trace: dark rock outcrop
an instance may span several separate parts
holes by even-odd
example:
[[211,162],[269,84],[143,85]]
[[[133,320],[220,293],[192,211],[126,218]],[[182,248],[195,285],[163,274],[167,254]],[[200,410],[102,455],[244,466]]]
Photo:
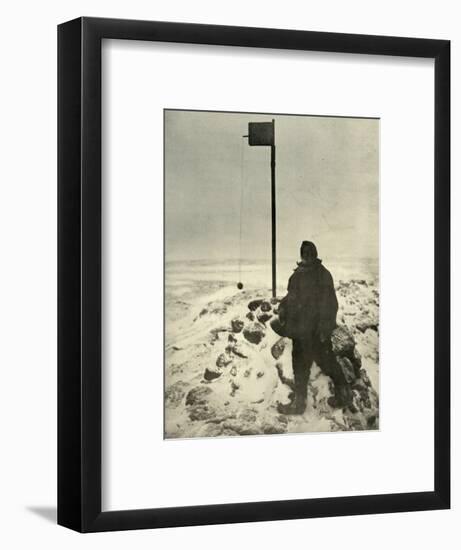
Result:
[[283,337],[278,340],[275,343],[271,348],[271,353],[273,358],[277,360],[281,357],[284,351],[286,346],[286,341]]
[[354,338],[352,334],[346,325],[338,325],[333,331],[331,335],[331,341],[333,353],[336,355],[341,355],[348,356],[352,354],[355,346],[355,342]]
[[270,419],[269,419],[262,423],[262,432],[265,434],[281,434],[286,433],[288,425],[288,419],[284,415],[280,415]]
[[203,404],[207,402],[209,397],[213,392],[211,388],[207,386],[200,385],[193,388],[189,391],[186,397],[186,406],[192,405]]
[[185,395],[184,387],[187,385],[183,381],[178,381],[166,388],[165,393],[165,403],[174,407],[178,406],[182,401]]
[[352,384],[356,378],[356,374],[355,373],[354,368],[350,360],[346,357],[337,357],[336,360],[341,369],[345,379],[348,384]]
[[260,323],[264,324],[269,320],[272,318],[272,314],[264,312],[261,312],[257,314],[257,319]]
[[216,361],[216,366],[221,369],[228,366],[232,362],[232,358],[228,355],[224,353],[221,353],[218,357]]
[[352,362],[354,369],[356,377],[360,377],[360,371],[362,367],[362,361],[361,356],[357,348],[358,347],[355,347],[353,353],[353,357]]
[[239,413],[235,419],[229,419],[224,422],[223,425],[224,428],[232,430],[240,435],[257,435],[261,433],[261,428],[258,424],[257,419],[257,413],[251,409],[245,409]]
[[282,383],[283,384],[287,385],[293,392],[295,387],[294,384],[294,380],[284,375],[282,363],[278,362],[275,365],[279,378]]
[[213,407],[208,404],[199,404],[191,407],[189,411],[189,418],[193,421],[200,421],[209,420],[216,417],[216,411]]
[[247,343],[246,347],[244,342],[237,342],[232,345],[227,347],[226,350],[235,355],[238,357],[243,358],[245,359],[249,357],[249,353],[247,349],[245,348],[249,345]]
[[262,302],[260,305],[260,310],[263,312],[267,312],[271,311],[272,307],[270,303],[271,302],[266,301],[262,301]]
[[213,368],[207,367],[204,372],[203,378],[207,381],[211,381],[221,376],[222,374],[222,370],[218,367]]
[[259,344],[265,335],[265,326],[258,322],[254,322],[247,326],[243,330],[243,335],[247,341],[253,344]]
[[262,299],[257,299],[253,300],[248,303],[248,308],[251,310],[249,311],[254,311],[260,307],[264,300]]
[[373,331],[378,331],[378,327],[379,325],[378,320],[375,316],[365,313],[360,314],[354,321],[354,325],[357,330],[363,333],[368,329],[375,330]]
[[241,319],[235,318],[231,320],[231,326],[232,330],[234,333],[238,333],[241,332],[244,326],[244,322]]

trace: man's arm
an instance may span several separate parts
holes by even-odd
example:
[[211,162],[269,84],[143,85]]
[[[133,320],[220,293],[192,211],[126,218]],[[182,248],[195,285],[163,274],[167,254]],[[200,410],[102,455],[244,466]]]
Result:
[[279,305],[278,312],[279,319],[281,324],[284,325],[286,321],[286,309],[288,300],[292,299],[295,292],[296,283],[295,282],[295,272],[289,278],[287,288],[287,294],[281,301]]
[[334,286],[334,282],[330,272],[326,268],[321,279],[319,307],[319,321],[318,330],[321,341],[327,340],[336,326],[336,319],[338,308],[338,303]]

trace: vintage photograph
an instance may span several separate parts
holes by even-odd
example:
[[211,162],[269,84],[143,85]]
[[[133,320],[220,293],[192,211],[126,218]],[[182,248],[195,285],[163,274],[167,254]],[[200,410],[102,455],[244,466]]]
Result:
[[379,430],[379,118],[368,118],[179,110],[164,110],[164,328],[164,435],[165,439],[367,430]]

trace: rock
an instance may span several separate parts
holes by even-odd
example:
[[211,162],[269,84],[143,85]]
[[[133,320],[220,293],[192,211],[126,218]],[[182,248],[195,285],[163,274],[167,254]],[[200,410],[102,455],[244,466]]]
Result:
[[365,369],[362,368],[360,371],[360,377],[363,382],[367,387],[371,387],[371,382]]
[[215,409],[207,404],[199,404],[193,406],[189,411],[189,418],[193,421],[200,421],[212,419],[217,415]]
[[249,356],[249,351],[251,350],[248,350],[247,345],[249,348],[249,345],[245,342],[236,342],[235,344],[227,346],[226,351],[228,351],[241,358],[248,358]]
[[281,419],[282,415],[269,420],[264,421],[262,425],[262,432],[265,434],[281,434],[286,433],[287,429],[287,424],[288,420],[285,418]]
[[247,342],[243,341],[244,342],[239,342],[235,344],[233,349],[233,353],[237,356],[244,359],[249,357],[251,352],[251,347]]
[[367,429],[366,421],[364,417],[361,415],[358,416],[353,416],[348,418],[348,422],[350,430],[359,431]]
[[244,326],[244,322],[241,319],[235,318],[231,320],[231,326],[232,330],[234,333],[238,333],[241,332]]
[[235,366],[234,365],[230,371],[230,374],[235,377],[237,374],[237,370]]
[[278,362],[275,365],[279,378],[282,383],[283,384],[287,385],[290,389],[294,391],[295,386],[294,384],[294,380],[291,378],[286,377],[283,372],[283,367],[282,363]]
[[251,409],[245,409],[239,413],[237,417],[240,421],[255,423],[257,418],[257,413],[255,410]]
[[184,387],[187,385],[182,381],[178,381],[165,389],[165,402],[169,405],[175,407],[179,405],[183,399],[185,395]]
[[234,397],[236,392],[240,387],[240,385],[232,380],[231,383],[231,390],[230,394],[233,398]]
[[379,429],[379,419],[377,415],[373,414],[367,417],[367,428],[370,429],[376,430]]
[[200,317],[201,317],[206,314],[208,313],[208,309],[207,308],[204,308],[200,311],[199,316]]
[[221,425],[214,423],[207,423],[201,427],[198,431],[196,435],[199,437],[216,437],[221,436],[223,431],[223,427]]
[[222,375],[222,370],[218,367],[213,368],[207,367],[205,371],[203,376],[205,380],[210,381],[214,380]]
[[239,413],[237,417],[238,418],[226,420],[223,425],[226,429],[230,429],[236,432],[240,435],[257,435],[261,433],[261,429],[257,422],[256,412],[251,409],[246,409]]
[[186,397],[186,404],[188,407],[189,418],[193,421],[208,420],[216,418],[216,409],[209,403],[208,399],[213,392],[209,386],[197,386],[189,391]]
[[257,322],[253,322],[253,323],[245,327],[243,331],[244,336],[250,343],[258,345],[265,336],[265,328],[262,324]]
[[275,342],[271,349],[271,353],[274,359],[278,360],[280,358],[284,351],[286,346],[286,342],[285,338],[281,337],[280,339]]
[[284,424],[288,425],[288,419],[286,415],[282,415],[282,414],[276,417],[278,422],[284,423]]
[[271,435],[280,434],[286,433],[287,429],[287,426],[282,424],[264,423],[263,422],[262,429],[263,433],[267,435]]
[[258,371],[256,375],[258,379],[264,376],[265,372],[264,374],[264,371]]
[[251,367],[247,369],[244,372],[243,376],[247,378],[251,375],[252,370]]
[[272,318],[272,314],[268,313],[258,313],[257,316],[258,321],[264,324],[269,320]]
[[227,367],[231,362],[232,364],[232,358],[225,354],[226,353],[221,353],[218,357],[216,361],[216,365],[218,368],[222,368]]
[[253,300],[248,303],[248,308],[251,310],[249,311],[254,311],[260,307],[260,306],[264,300],[262,299],[256,299],[254,300]]
[[355,373],[354,368],[350,360],[346,357],[337,357],[336,360],[340,367],[346,381],[349,384],[353,383],[356,377]]
[[259,426],[254,426],[248,423],[243,423],[236,419],[231,420],[227,421],[223,424],[224,428],[229,429],[235,432],[239,435],[260,435],[261,432]]
[[353,351],[355,346],[355,342],[352,334],[346,325],[338,325],[333,331],[331,335],[331,341],[333,353],[336,355],[345,355],[343,356],[351,355]]
[[251,311],[249,312],[248,312],[246,316],[249,320],[253,321],[255,320],[255,316],[253,312]]
[[186,397],[186,405],[191,405],[202,404],[207,403],[209,395],[214,392],[210,387],[206,386],[197,386],[191,389],[188,393]]
[[366,383],[361,379],[363,378],[357,378],[354,382],[352,388],[358,390],[361,394],[368,391]]
[[239,434],[235,431],[231,429],[222,427],[224,428],[222,428],[221,436],[238,436]]
[[263,301],[260,305],[260,310],[263,312],[267,312],[271,311],[272,307],[269,301]]
[[355,376],[358,377],[360,376],[360,372],[362,365],[361,355],[360,354],[356,346],[353,351],[353,355],[352,364],[354,368]]
[[375,330],[373,331],[378,331],[379,324],[377,319],[373,315],[361,314],[354,320],[354,324],[357,330],[363,333],[368,329]]
[[237,341],[237,340],[233,334],[231,332],[228,336],[228,341],[232,343],[238,342]]

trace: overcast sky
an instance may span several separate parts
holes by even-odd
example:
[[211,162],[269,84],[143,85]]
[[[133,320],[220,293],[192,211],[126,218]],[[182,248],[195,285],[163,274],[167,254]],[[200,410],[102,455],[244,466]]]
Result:
[[[270,147],[250,147],[241,135],[248,134],[248,121],[268,121],[275,118],[276,152],[277,243],[279,260],[296,258],[302,240],[313,240],[317,245],[320,257],[335,258],[377,258],[379,243],[379,121],[373,119],[335,118],[325,117],[165,111],[165,222],[166,260],[209,259],[236,259],[241,255],[245,259],[271,259],[270,192]],[[242,226],[242,246],[239,245],[240,222]],[[240,205],[243,181],[243,210]]]

